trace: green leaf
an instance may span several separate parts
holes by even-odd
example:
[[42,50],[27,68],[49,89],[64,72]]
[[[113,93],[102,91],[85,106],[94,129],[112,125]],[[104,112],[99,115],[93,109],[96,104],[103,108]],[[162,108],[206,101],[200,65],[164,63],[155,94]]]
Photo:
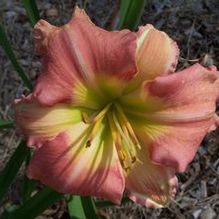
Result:
[[4,212],[0,219],[33,219],[39,215],[43,212],[50,206],[54,203],[59,200],[63,197],[62,195],[56,192],[50,188],[49,187],[45,187],[43,190],[38,192],[37,194],[32,197],[19,208],[9,213],[6,213]]
[[[104,201],[106,200],[102,201],[96,201],[95,204],[98,208],[102,208],[116,205],[118,204],[114,204],[114,203],[110,201]],[[128,197],[123,197],[123,199],[121,201],[121,205],[122,205],[131,201]]]
[[30,20],[30,22],[32,26],[33,27],[37,22],[40,18],[39,13],[36,2],[34,1],[36,0],[22,0],[27,14]]
[[18,62],[10,44],[10,42],[8,40],[3,26],[0,23],[0,44],[4,50],[6,54],[10,60],[13,66],[22,80],[23,80],[24,84],[27,88],[31,90],[32,89],[32,85],[31,82],[26,75]]
[[92,198],[93,197],[86,197],[74,196],[70,196],[69,200],[67,200],[68,205],[68,209],[71,219],[90,219],[90,218],[94,219],[98,219],[98,217],[96,213],[96,210],[94,202]]
[[127,28],[131,30],[135,30],[137,27],[139,23],[141,17],[143,13],[147,0],[121,0],[120,10],[119,15],[119,22],[117,26],[117,29],[122,29]]
[[37,181],[35,180],[30,179],[26,176],[24,176],[24,178],[22,190],[22,202],[24,203],[28,200],[30,199],[31,195],[34,191],[35,188],[37,184]]
[[82,203],[81,198],[80,196],[69,196],[71,197],[67,198],[68,211],[71,218],[72,219],[84,219],[86,218],[83,207]]
[[[22,187],[22,202],[25,203],[31,196],[32,192],[34,192],[34,190],[37,184],[37,181],[32,179],[30,179],[26,176],[24,176],[24,179]],[[29,152],[27,156],[26,155],[25,163],[26,168],[29,164],[31,157],[31,152],[29,149]]]
[[9,187],[13,181],[15,177],[27,155],[29,150],[25,143],[23,142],[21,142],[13,154],[9,161],[6,165],[4,169],[0,174],[0,201],[6,193]]
[[92,197],[81,197],[82,205],[84,209],[85,213],[87,219],[91,218],[94,219],[98,219],[98,217],[96,213],[96,207],[95,205]]
[[13,128],[14,126],[13,122],[12,121],[8,121],[0,119],[0,129],[5,128]]
[[19,207],[16,205],[9,205],[11,206],[7,207],[6,208],[1,216],[1,219],[7,219],[11,213],[17,209]]

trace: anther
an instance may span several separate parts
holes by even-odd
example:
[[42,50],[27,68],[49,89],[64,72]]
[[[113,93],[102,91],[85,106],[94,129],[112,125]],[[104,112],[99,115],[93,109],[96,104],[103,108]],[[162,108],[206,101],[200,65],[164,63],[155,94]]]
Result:
[[123,169],[127,172],[131,170],[131,168],[129,167],[127,167]]
[[90,139],[86,142],[86,146],[85,147],[87,148],[91,146],[91,140]]
[[132,162],[131,160],[132,164],[136,162],[136,157],[134,155],[132,158]]
[[81,114],[82,120],[85,124],[89,123],[89,118],[87,114],[83,112]]

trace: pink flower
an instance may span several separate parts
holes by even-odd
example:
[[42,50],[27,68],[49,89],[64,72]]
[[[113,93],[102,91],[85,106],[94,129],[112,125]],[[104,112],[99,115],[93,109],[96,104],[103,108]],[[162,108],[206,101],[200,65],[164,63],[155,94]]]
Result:
[[43,66],[42,73],[38,79],[33,93],[15,102],[15,114],[17,126],[26,138],[29,146],[35,146],[35,151],[27,171],[28,177],[36,179],[62,193],[70,193],[80,195],[90,195],[106,198],[116,203],[120,202],[124,191],[128,192],[129,197],[136,202],[151,207],[158,207],[165,206],[176,193],[177,181],[174,173],[184,171],[193,158],[201,141],[209,130],[215,129],[218,118],[215,113],[216,100],[219,93],[219,84],[218,73],[215,67],[205,68],[198,64],[192,66],[178,73],[174,73],[179,53],[176,43],[163,32],[158,31],[151,25],[140,27],[137,33],[126,30],[109,32],[95,26],[83,10],[77,8],[70,22],[62,27],[55,27],[43,20],[38,21],[34,29],[34,36],[37,53],[42,56]]

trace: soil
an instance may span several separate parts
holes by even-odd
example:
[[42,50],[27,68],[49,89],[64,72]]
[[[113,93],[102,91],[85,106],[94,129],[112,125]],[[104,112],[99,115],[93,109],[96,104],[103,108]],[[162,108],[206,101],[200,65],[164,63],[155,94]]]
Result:
[[[102,209],[100,212],[103,218],[122,219],[142,219],[146,218],[155,219],[159,218],[164,219],[219,219],[219,133],[217,130],[206,136],[201,145],[196,156],[185,172],[177,175],[180,182],[177,195],[168,208],[162,209],[149,209],[130,202],[124,205]],[[206,66],[214,64],[219,68],[219,0],[148,0],[140,23],[143,25],[150,23],[156,27],[168,33],[178,44],[181,50],[178,69],[182,69],[189,65],[199,62]],[[32,38],[32,29],[27,17],[21,1],[11,0],[0,0],[0,20],[5,26],[9,39],[19,61],[24,69],[33,81],[37,78],[41,64],[38,57],[34,54],[34,50]],[[69,20],[75,4],[86,8],[87,12],[97,26],[109,29],[113,20],[118,12],[119,1],[113,0],[79,0],[75,1],[65,0],[62,1],[54,0],[37,1],[40,12],[40,17],[56,25],[61,25],[65,23]],[[0,47],[0,117],[4,119],[13,119],[13,113],[11,109],[11,105],[14,99],[26,91],[19,77],[2,49]],[[18,144],[20,137],[16,134],[14,130],[1,130],[0,135],[0,171],[4,166]],[[24,168],[21,168],[19,174],[2,204],[1,210],[11,203],[15,204],[20,202],[19,194],[24,173]],[[60,218],[65,219],[69,218],[66,212],[66,205],[62,202],[58,202],[37,219],[52,218],[56,219]]]

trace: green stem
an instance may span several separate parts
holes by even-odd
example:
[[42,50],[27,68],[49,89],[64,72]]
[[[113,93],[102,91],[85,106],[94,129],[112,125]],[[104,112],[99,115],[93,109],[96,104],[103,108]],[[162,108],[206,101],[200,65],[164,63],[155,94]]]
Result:
[[24,84],[27,88],[31,90],[32,89],[32,85],[31,82],[24,72],[22,68],[18,62],[10,44],[10,43],[7,38],[7,36],[5,32],[4,28],[0,23],[0,44],[4,50],[6,54],[10,60],[13,66],[22,80],[23,80]]

